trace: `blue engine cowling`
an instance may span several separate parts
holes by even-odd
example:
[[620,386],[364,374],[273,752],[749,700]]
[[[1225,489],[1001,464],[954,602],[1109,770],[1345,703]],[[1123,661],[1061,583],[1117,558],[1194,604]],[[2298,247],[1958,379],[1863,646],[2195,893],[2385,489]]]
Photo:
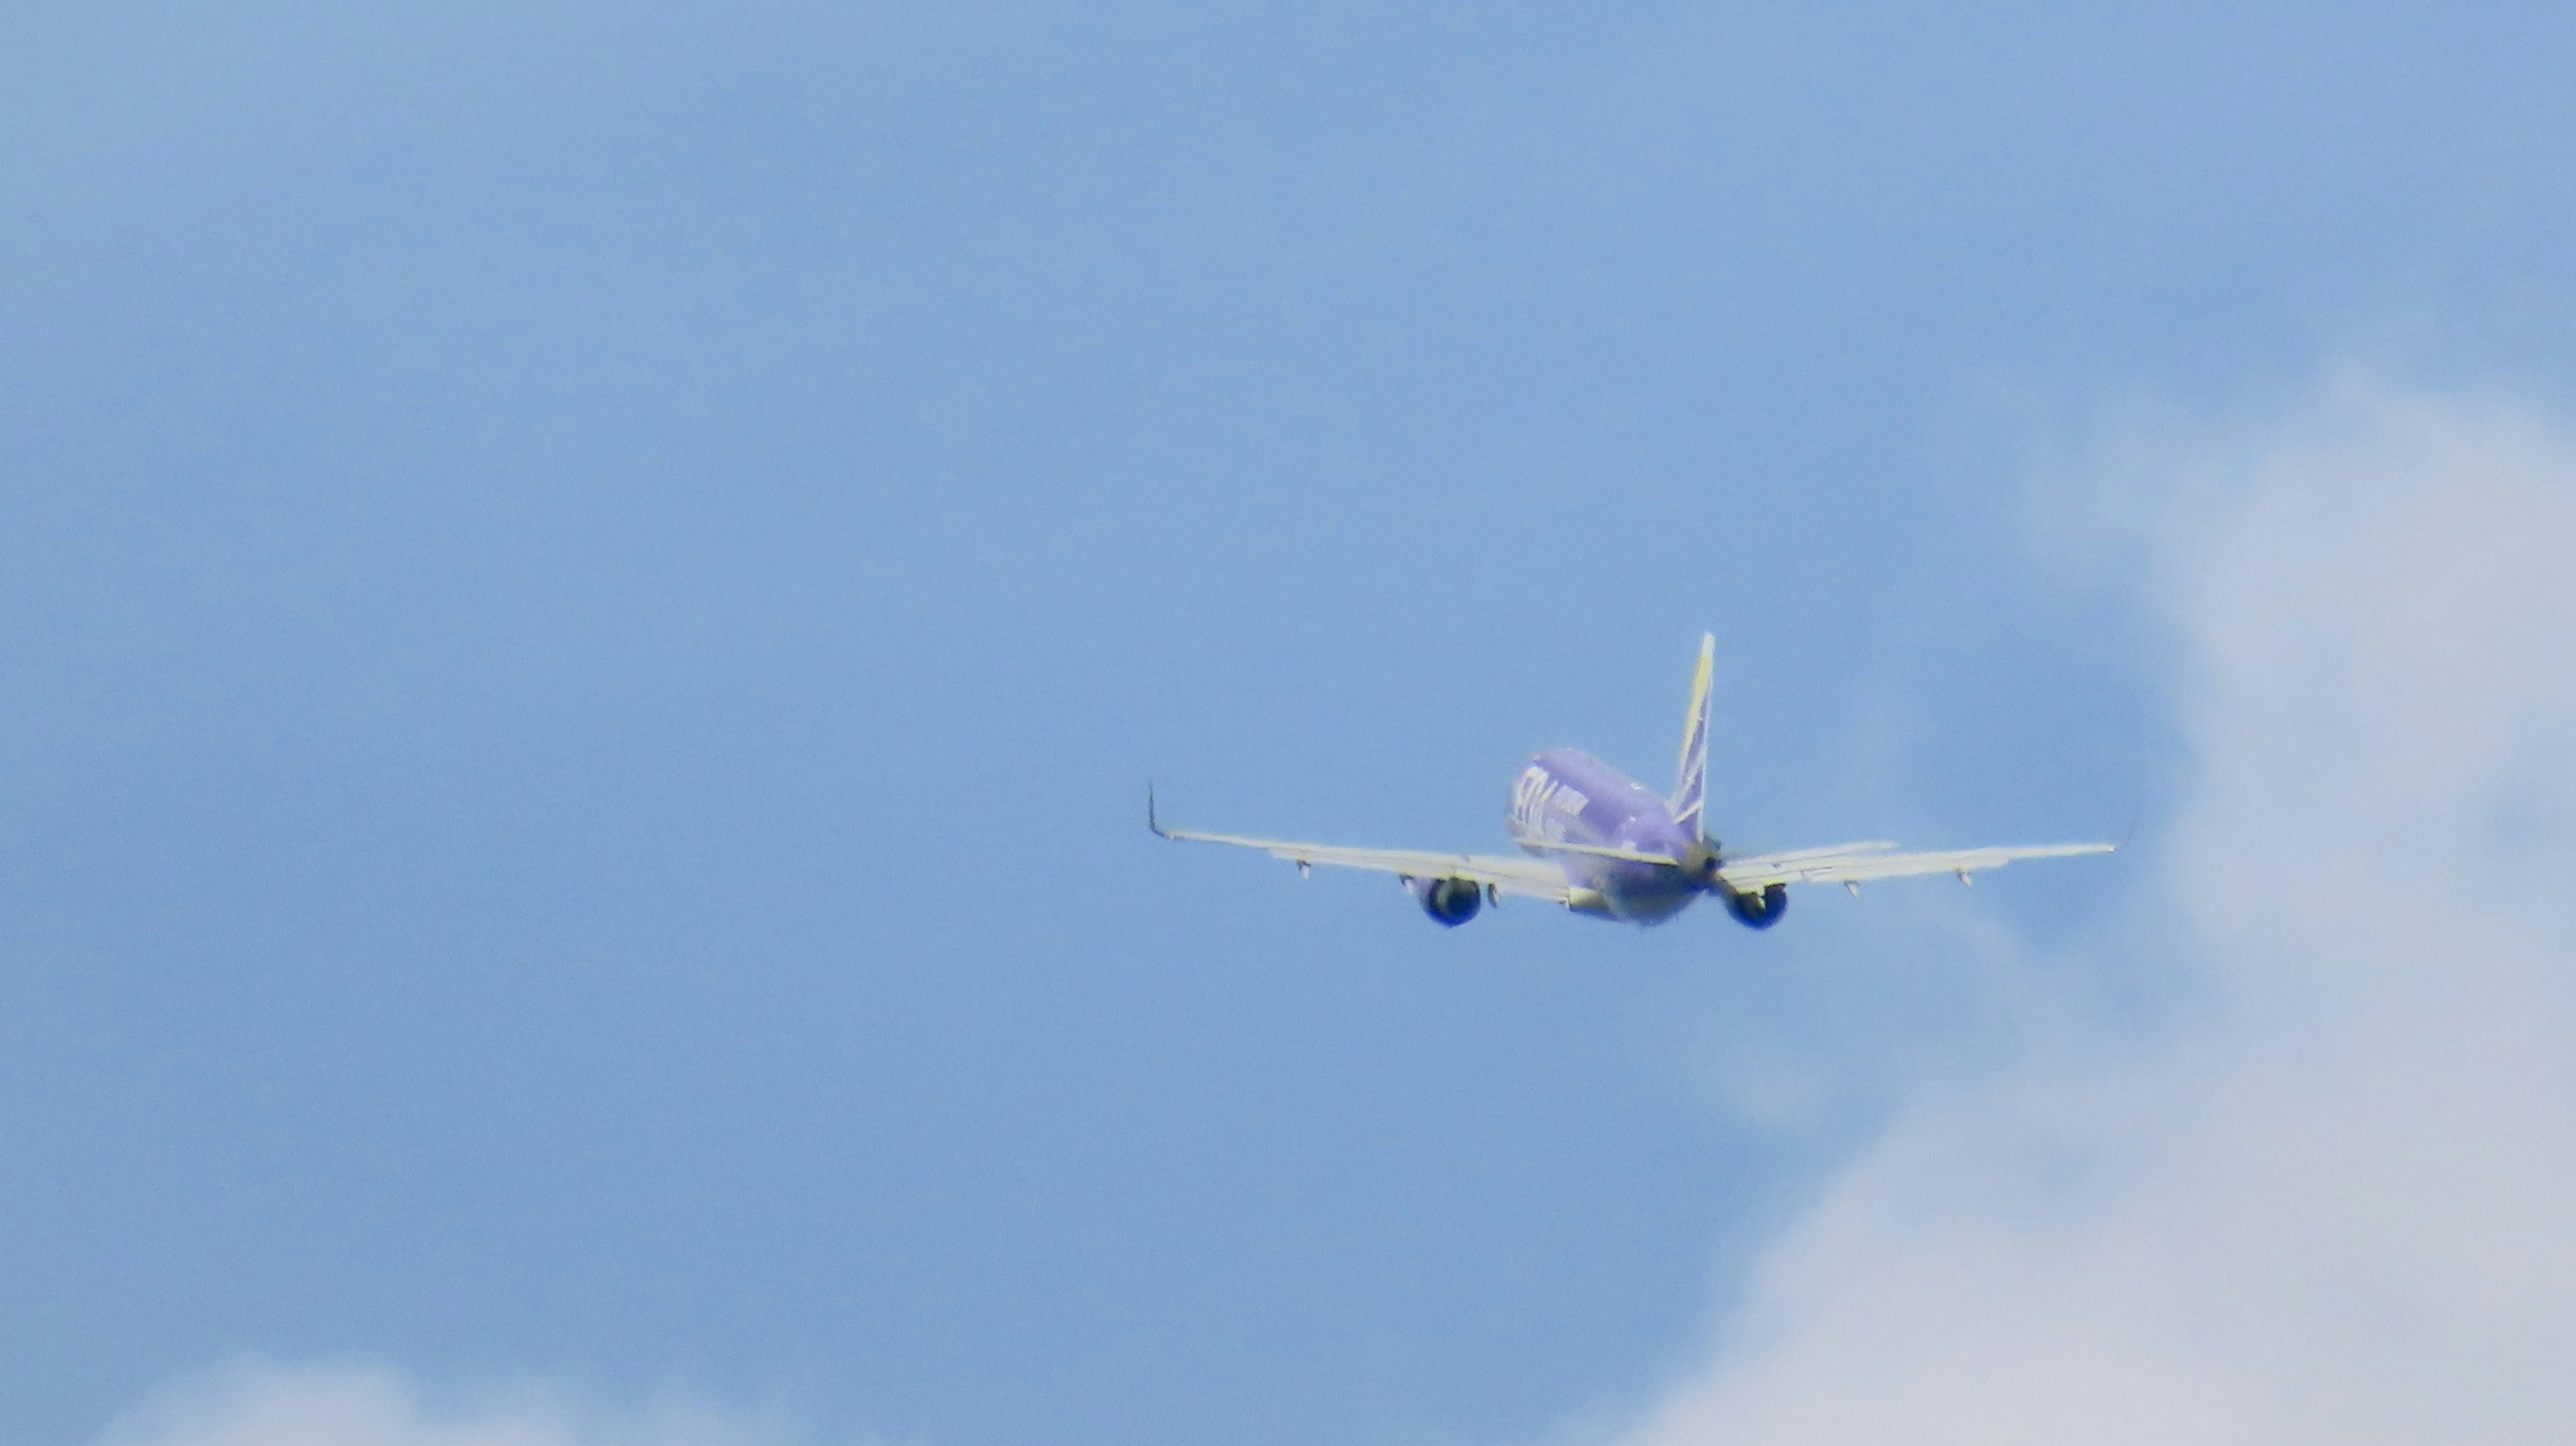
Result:
[[1451,878],[1409,880],[1407,886],[1428,916],[1445,927],[1455,927],[1477,916],[1484,900],[1482,886],[1472,881]]
[[1785,884],[1773,883],[1759,892],[1729,892],[1724,895],[1726,906],[1735,919],[1749,928],[1764,929],[1776,924],[1786,909],[1787,891]]

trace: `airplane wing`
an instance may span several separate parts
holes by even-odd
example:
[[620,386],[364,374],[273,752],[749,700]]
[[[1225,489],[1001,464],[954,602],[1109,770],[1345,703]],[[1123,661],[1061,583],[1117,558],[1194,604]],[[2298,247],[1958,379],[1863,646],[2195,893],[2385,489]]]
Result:
[[1572,890],[1561,868],[1534,857],[1378,849],[1254,838],[1166,828],[1158,823],[1149,795],[1149,827],[1160,837],[1257,849],[1305,869],[1315,865],[1361,869],[1420,879],[1459,878],[1508,894],[1542,899],[1562,905],[1569,901]]
[[1865,881],[1949,873],[1967,882],[1974,873],[2003,866],[2017,860],[2109,853],[2117,847],[2106,843],[1999,847],[1896,854],[1893,843],[1867,842],[1728,859],[1721,864],[1718,876],[1737,891],[1754,891],[1776,883],[1841,883],[1853,888]]

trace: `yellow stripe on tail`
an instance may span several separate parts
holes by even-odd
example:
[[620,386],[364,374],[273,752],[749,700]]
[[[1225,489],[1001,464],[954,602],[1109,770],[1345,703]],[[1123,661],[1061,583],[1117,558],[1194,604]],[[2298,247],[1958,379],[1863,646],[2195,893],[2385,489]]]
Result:
[[1677,785],[1670,804],[1675,820],[1695,839],[1706,839],[1705,816],[1706,768],[1714,651],[1714,634],[1704,634],[1693,684],[1680,755]]

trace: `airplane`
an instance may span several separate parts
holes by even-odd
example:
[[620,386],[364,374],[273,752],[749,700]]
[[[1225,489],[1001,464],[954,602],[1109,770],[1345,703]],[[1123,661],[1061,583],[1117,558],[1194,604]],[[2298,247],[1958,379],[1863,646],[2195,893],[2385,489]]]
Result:
[[1717,896],[1737,921],[1756,930],[1774,926],[1785,912],[1790,884],[1841,883],[1856,896],[1862,882],[1952,873],[1965,885],[1978,872],[2020,860],[2108,853],[2118,846],[2100,843],[2016,846],[1900,854],[1892,842],[1873,841],[1753,855],[1730,855],[1706,830],[1706,765],[1715,638],[1704,633],[1690,699],[1675,791],[1665,799],[1591,754],[1565,747],[1539,753],[1520,771],[1505,822],[1521,856],[1374,849],[1284,841],[1166,828],[1148,786],[1148,828],[1161,838],[1254,848],[1295,865],[1303,877],[1316,865],[1393,873],[1431,919],[1447,928],[1464,924],[1507,895],[1544,899],[1579,915],[1646,926],[1664,923],[1704,897]]

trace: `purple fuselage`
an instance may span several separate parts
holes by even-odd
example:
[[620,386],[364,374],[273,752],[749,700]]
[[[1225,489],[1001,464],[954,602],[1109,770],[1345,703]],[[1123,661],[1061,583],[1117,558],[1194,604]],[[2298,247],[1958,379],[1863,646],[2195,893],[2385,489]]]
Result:
[[1672,867],[1546,849],[1544,842],[1555,841],[1619,848],[1671,857],[1681,856],[1698,842],[1690,829],[1676,822],[1669,802],[1608,764],[1578,749],[1554,749],[1536,755],[1516,778],[1506,826],[1523,850],[1558,863],[1578,893],[1573,908],[1640,924],[1657,924],[1682,912],[1704,891]]

